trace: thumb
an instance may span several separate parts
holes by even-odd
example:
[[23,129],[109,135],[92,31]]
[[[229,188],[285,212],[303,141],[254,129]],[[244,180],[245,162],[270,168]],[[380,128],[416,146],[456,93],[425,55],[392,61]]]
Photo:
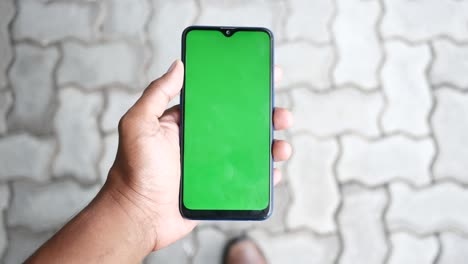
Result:
[[145,90],[140,98],[139,98],[134,107],[141,109],[140,113],[144,115],[150,115],[154,117],[160,118],[164,112],[168,104],[180,91],[182,87],[184,74],[184,69],[183,64],[180,60],[176,60],[165,74],[159,78],[153,81]]

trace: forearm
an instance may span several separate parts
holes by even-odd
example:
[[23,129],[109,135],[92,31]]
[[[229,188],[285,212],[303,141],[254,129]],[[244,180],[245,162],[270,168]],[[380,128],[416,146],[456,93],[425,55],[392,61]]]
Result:
[[68,223],[33,255],[25,263],[139,263],[153,249],[154,245],[149,230],[145,230],[147,218],[125,195],[121,195],[109,182],[106,185],[92,202],[81,212]]

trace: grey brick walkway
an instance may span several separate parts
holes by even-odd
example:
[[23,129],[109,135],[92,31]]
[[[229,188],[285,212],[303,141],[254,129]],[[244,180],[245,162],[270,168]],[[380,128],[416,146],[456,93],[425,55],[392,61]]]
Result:
[[284,68],[285,78],[277,88],[277,105],[290,107],[295,115],[295,127],[279,137],[290,139],[296,149],[292,161],[281,165],[286,178],[276,189],[275,215],[266,223],[203,223],[191,235],[168,248],[148,257],[145,263],[217,263],[223,242],[240,232],[246,232],[258,241],[272,263],[437,263],[446,264],[467,263],[468,256],[468,0],[276,0],[272,1],[162,0],[117,0],[89,1],[1,0],[0,6],[0,213],[0,255],[5,263],[19,263],[92,198],[104,180],[115,155],[117,139],[116,126],[120,117],[135,100],[148,82],[165,71],[172,60],[179,56],[181,29],[192,24],[267,26],[276,34],[276,61]]

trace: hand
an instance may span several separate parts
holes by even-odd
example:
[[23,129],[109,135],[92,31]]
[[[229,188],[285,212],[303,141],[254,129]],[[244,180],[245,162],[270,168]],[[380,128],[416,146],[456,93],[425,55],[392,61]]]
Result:
[[[179,211],[180,156],[179,151],[179,127],[180,115],[179,106],[175,106],[165,111],[167,105],[181,90],[184,72],[183,64],[179,61],[175,61],[167,73],[160,78],[152,82],[135,104],[122,118],[119,124],[119,145],[116,159],[110,171],[106,186],[116,200],[125,200],[130,202],[120,204],[129,204],[137,207],[140,212],[134,221],[145,222],[141,226],[143,232],[149,235],[152,250],[158,250],[172,243],[186,235],[196,226],[197,222],[182,218]],[[287,129],[292,123],[292,115],[288,110],[276,107],[273,118],[275,130]],[[273,146],[273,155],[275,161],[287,160],[292,152],[291,146],[286,142],[281,140],[275,140]],[[274,175],[275,184],[281,180],[281,171],[275,168]],[[283,74],[279,68],[275,68],[275,79],[279,80]]]

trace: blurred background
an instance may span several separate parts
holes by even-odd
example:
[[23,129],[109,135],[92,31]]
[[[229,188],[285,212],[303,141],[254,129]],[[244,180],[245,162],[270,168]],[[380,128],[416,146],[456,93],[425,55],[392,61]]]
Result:
[[275,33],[275,60],[284,70],[284,79],[276,88],[276,105],[291,108],[295,116],[295,128],[276,136],[292,141],[295,153],[288,163],[281,165],[284,175],[282,183],[276,187],[274,216],[262,223],[204,222],[189,236],[167,248],[149,256],[144,263],[218,263],[223,243],[234,236],[245,232],[258,242],[271,263],[467,263],[468,252],[468,1],[442,0],[252,0],[232,1],[206,0],[87,0],[1,0],[0,5],[0,210],[0,255],[4,263],[20,263],[69,219],[88,203],[100,188],[114,159],[117,145],[117,124],[120,117],[134,102],[148,82],[161,75],[180,54],[180,36],[183,29],[191,24],[212,25],[265,26]]

